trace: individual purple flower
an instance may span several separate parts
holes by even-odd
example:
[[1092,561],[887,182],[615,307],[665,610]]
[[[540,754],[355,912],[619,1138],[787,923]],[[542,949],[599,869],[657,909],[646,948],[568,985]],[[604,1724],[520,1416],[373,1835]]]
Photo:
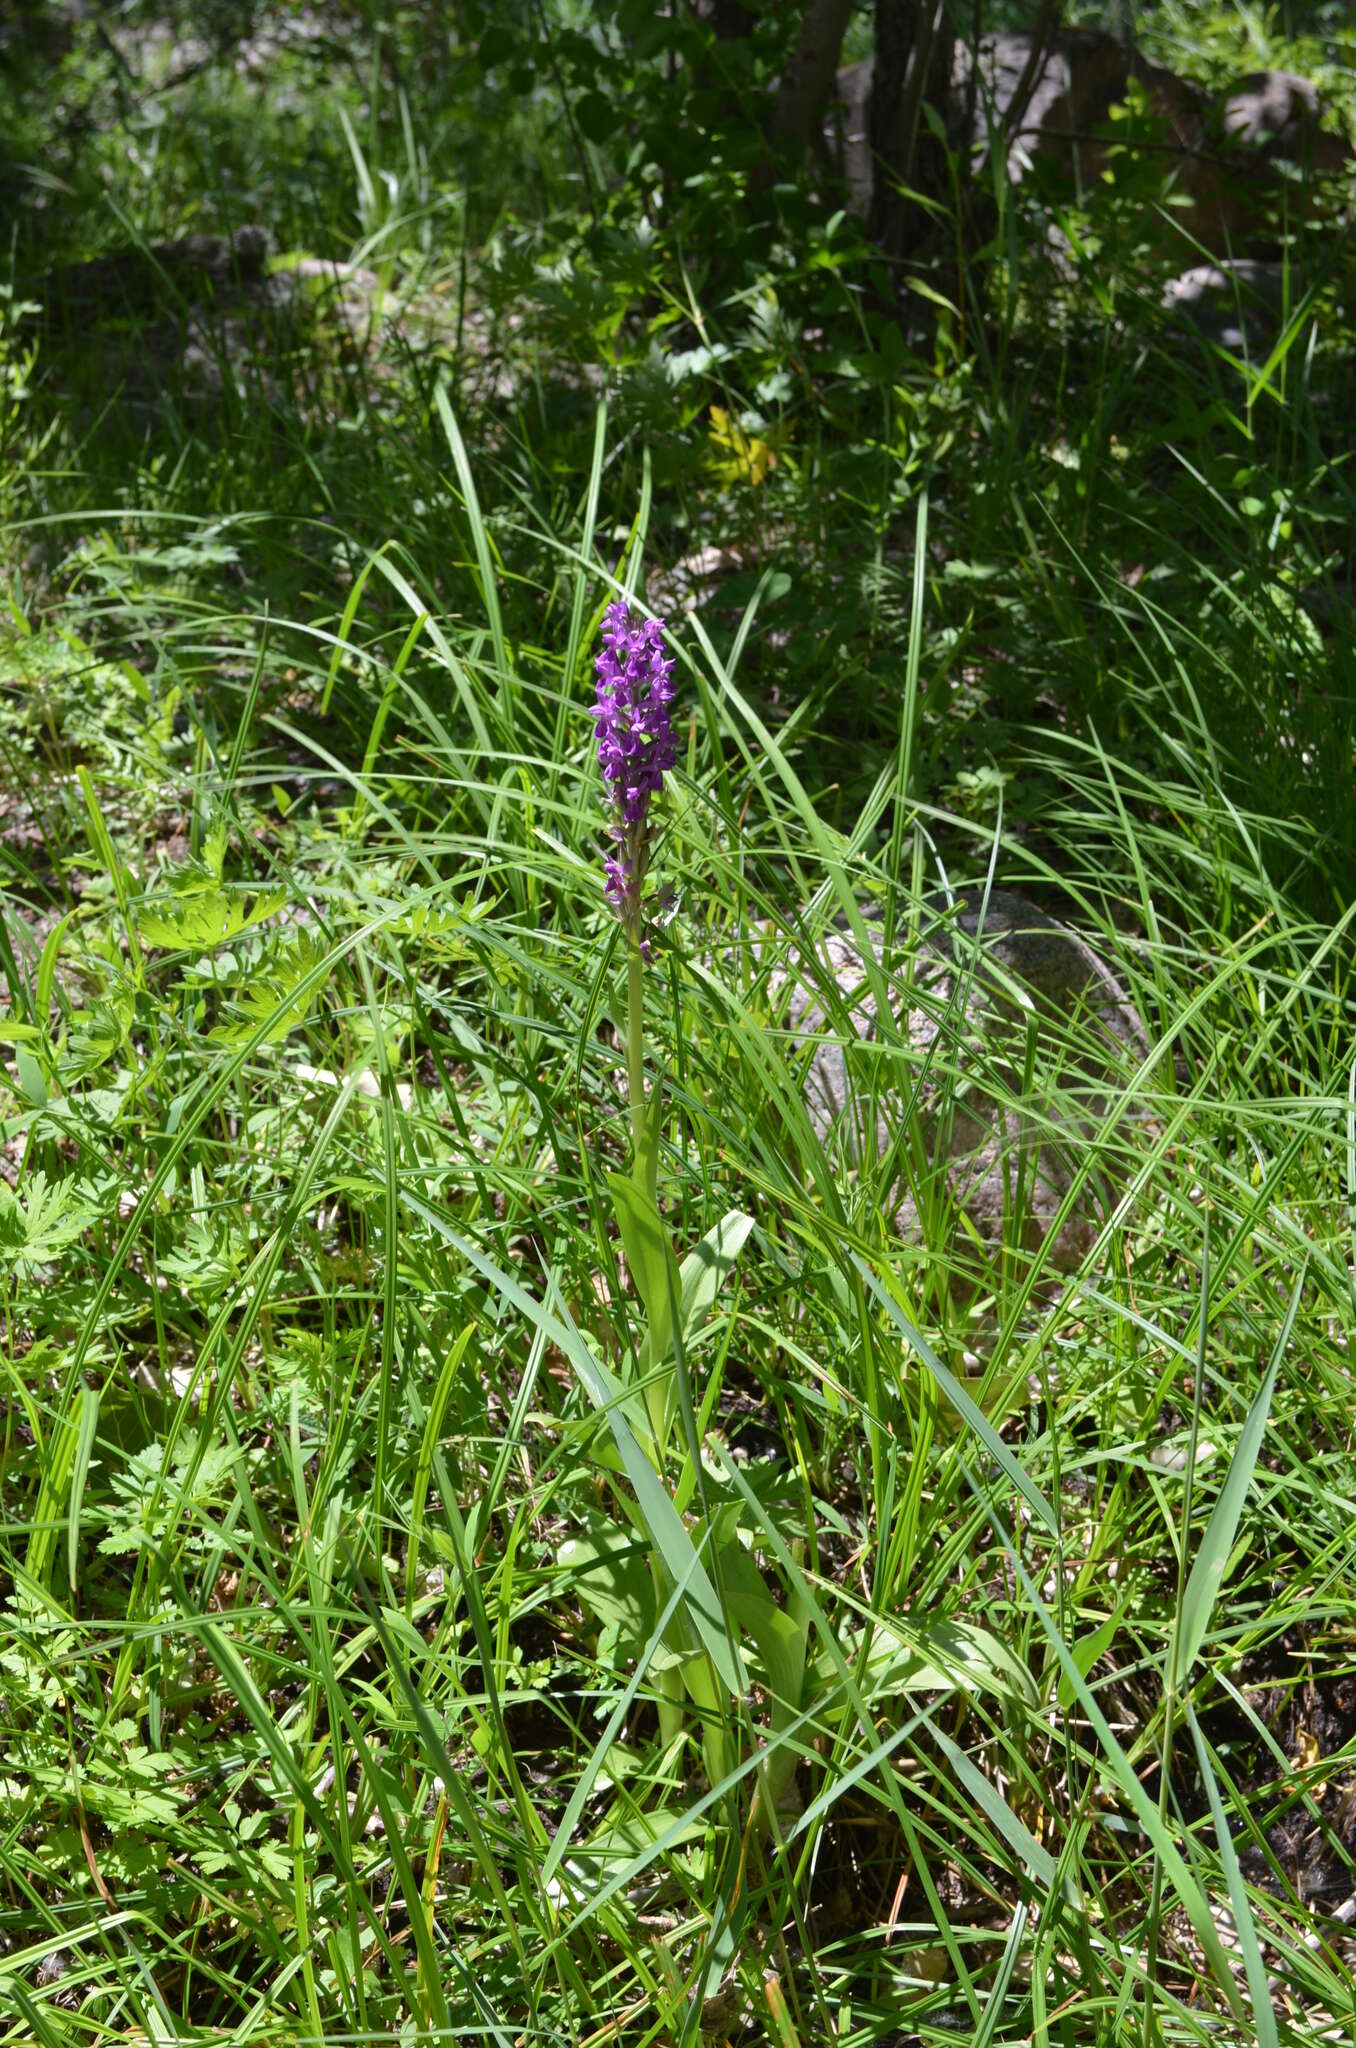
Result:
[[626,600],[618,600],[606,610],[602,631],[603,648],[596,660],[596,701],[591,713],[596,725],[598,760],[608,792],[612,814],[609,829],[615,849],[605,860],[605,892],[632,939],[645,948],[643,890],[651,847],[650,805],[677,756],[670,717],[673,659],[664,653],[664,625],[659,619],[634,619]]

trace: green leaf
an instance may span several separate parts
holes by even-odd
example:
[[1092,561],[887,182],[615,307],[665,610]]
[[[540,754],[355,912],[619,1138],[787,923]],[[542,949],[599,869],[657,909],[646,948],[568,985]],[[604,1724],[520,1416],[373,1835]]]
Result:
[[654,1626],[654,1583],[634,1534],[626,1526],[591,1515],[583,1532],[567,1539],[556,1552],[557,1565],[567,1574],[575,1592],[603,1625],[617,1627],[620,1647],[625,1655],[634,1655]]
[[81,1509],[98,1422],[99,1396],[96,1389],[86,1386],[81,1391],[79,1398],[78,1430],[72,1471],[67,1530],[67,1553],[69,1585],[73,1595],[77,1588],[77,1568]]
[[584,94],[575,103],[574,111],[581,134],[589,141],[599,144],[606,142],[615,131],[616,119],[614,108],[602,94],[593,91]]
[[[792,1716],[800,1709],[805,1665],[805,1636],[795,1619],[776,1603],[766,1581],[751,1553],[731,1530],[722,1536],[713,1529],[716,1571],[727,1612],[744,1626],[755,1643],[775,1710],[784,1709]],[[721,1511],[720,1520],[731,1521],[738,1507]]]
[[773,1813],[784,1813],[802,1748],[777,1739],[797,1720],[803,1701],[806,1665],[806,1625],[777,1603],[755,1559],[733,1533],[718,1546],[716,1575],[727,1614],[753,1640],[770,1700],[770,1740],[759,1776],[768,1808]]
[[674,1306],[681,1302],[681,1277],[659,1210],[630,1177],[610,1172],[607,1177],[631,1274],[645,1310],[648,1323],[647,1345],[650,1364],[657,1367],[665,1362],[671,1342]]
[[1003,1799],[998,1791],[968,1757],[934,1722],[929,1721],[933,1738],[947,1757],[961,1782],[981,1809],[1038,1880],[1049,1889],[1054,1889],[1057,1873],[1056,1860],[1034,1838]]
[[595,1894],[621,1871],[628,1871],[634,1862],[644,1868],[660,1845],[666,1857],[701,1839],[706,1831],[701,1818],[662,1806],[642,1813],[632,1808],[606,1820],[586,1845],[572,1849],[558,1866],[586,1898]]
[[[740,1210],[732,1209],[712,1227],[684,1258],[679,1269],[680,1330],[685,1340],[712,1307],[725,1279],[736,1263],[753,1226],[753,1218]],[[650,1363],[647,1354],[642,1354],[642,1370]]]
[[[1085,1679],[1092,1668],[1111,1646],[1126,1608],[1130,1604],[1128,1595],[1117,1611],[1096,1629],[1074,1640],[1070,1648],[1070,1654],[1080,1675]],[[1075,1697],[1072,1684],[1067,1676],[1060,1676],[1057,1689],[1057,1698],[1060,1709],[1067,1713],[1073,1706]]]
[[24,1044],[18,1043],[15,1050],[16,1072],[20,1087],[27,1100],[39,1108],[45,1107],[48,1099],[46,1082],[41,1063]]
[[1027,1502],[1049,1532],[1057,1538],[1060,1533],[1058,1518],[1049,1502],[950,1371],[940,1362],[889,1291],[884,1288],[864,1259],[853,1252],[853,1262],[867,1285],[912,1349],[933,1376],[946,1399],[976,1435],[1005,1476]]
[[512,679],[493,565],[491,544],[479,503],[464,442],[444,385],[439,383],[434,392],[435,404],[447,438],[470,528],[477,565],[477,578],[489,628],[505,721],[511,731],[513,722]]
[[478,56],[482,69],[488,70],[510,61],[519,55],[521,47],[520,37],[506,22],[491,23],[479,39]]
[[0,1181],[0,1268],[6,1265],[25,1276],[77,1241],[98,1213],[73,1176],[67,1176],[49,1184],[45,1172],[38,1168],[15,1193]]
[[855,1631],[847,1647],[855,1658],[854,1676],[863,1699],[869,1704],[905,1695],[963,1690],[992,1692],[1032,1708],[1038,1704],[1038,1692],[1026,1667],[993,1633],[959,1618],[932,1623],[911,1639],[902,1638],[897,1625],[876,1621],[865,1661],[858,1654],[866,1631]]
[[657,1462],[661,1464],[668,1433],[672,1373],[663,1374],[672,1346],[674,1308],[681,1302],[681,1281],[677,1263],[656,1205],[632,1177],[609,1173],[607,1177],[630,1270],[645,1311],[647,1328],[640,1350],[640,1368],[649,1427]]
[[1243,1954],[1258,2048],[1278,2048],[1278,2031],[1267,1976],[1251,1908],[1228,1821],[1208,1749],[1189,1701],[1185,1713],[1191,1730],[1201,1776],[1206,1789],[1229,1894],[1234,1923]]
[[652,1205],[657,1204],[657,1184],[663,1110],[662,1077],[655,1080],[646,1104],[642,1134],[633,1159],[632,1178],[636,1187]]
[[49,1439],[25,1557],[26,1570],[36,1585],[45,1586],[47,1574],[55,1552],[61,1506],[76,1453],[77,1429],[74,1416],[68,1413],[54,1429]]
[[242,932],[277,915],[287,900],[283,889],[262,893],[251,900],[213,885],[209,876],[192,876],[176,888],[169,902],[161,904],[138,903],[135,914],[138,933],[148,945],[171,951],[211,951],[239,936]]
[[317,971],[328,959],[322,940],[307,931],[289,941],[265,964],[261,964],[253,981],[234,992],[230,1003],[232,1014],[215,1024],[209,1035],[212,1040],[232,1047],[280,1042],[306,1017],[319,991]]
[[[753,1226],[753,1218],[739,1210],[731,1210],[713,1226],[682,1260],[678,1275],[680,1301],[679,1330],[684,1345],[714,1304],[724,1281],[736,1263]],[[666,1382],[660,1445],[667,1444],[678,1406],[679,1390],[676,1372]],[[642,1379],[649,1377],[654,1362],[648,1334],[638,1361]]]
[[400,1196],[406,1207],[430,1223],[491,1286],[565,1356],[595,1407],[606,1416],[648,1532],[672,1581],[686,1586],[685,1604],[726,1690],[740,1696],[747,1690],[741,1662],[733,1649],[714,1588],[673,1501],[641,1447],[627,1414],[628,1396],[607,1368],[591,1351],[562,1303],[557,1316],[452,1228],[439,1211],[404,1188]]
[[1172,1690],[1181,1690],[1204,1642],[1219,1589],[1222,1584],[1262,1442],[1276,1381],[1297,1313],[1307,1271],[1301,1269],[1265,1377],[1250,1408],[1231,1463],[1200,1544],[1183,1597],[1180,1623],[1171,1660]]

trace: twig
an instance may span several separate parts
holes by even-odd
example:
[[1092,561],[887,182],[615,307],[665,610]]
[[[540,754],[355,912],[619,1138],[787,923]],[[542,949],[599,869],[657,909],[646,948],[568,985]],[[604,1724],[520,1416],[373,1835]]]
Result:
[[1006,144],[1019,129],[1041,76],[1053,37],[1060,24],[1063,0],[1042,0],[1027,57],[1008,107],[1003,114],[1000,131]]
[[[1041,80],[1054,36],[1060,25],[1063,0],[1042,0],[1027,56],[1011,99],[998,124],[997,133],[1002,137],[1005,160],[1009,146],[1019,133],[1037,86]],[[975,167],[976,175],[982,174],[992,153],[993,133],[992,127]],[[977,42],[972,57],[972,82],[977,86],[980,74],[980,49]]]

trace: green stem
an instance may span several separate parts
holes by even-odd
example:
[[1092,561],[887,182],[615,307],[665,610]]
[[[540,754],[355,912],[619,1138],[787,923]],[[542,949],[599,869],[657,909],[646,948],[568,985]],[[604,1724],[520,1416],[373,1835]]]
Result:
[[[1150,1904],[1146,1932],[1143,2048],[1151,2048],[1159,2033],[1156,2023],[1155,2001],[1158,1978],[1158,1946],[1163,1894],[1163,1872],[1161,1855],[1155,1852]],[[1165,1694],[1165,1722],[1160,1769],[1159,1821],[1163,1830],[1167,1827],[1169,1786],[1176,1706],[1176,1695],[1170,1675]],[[1175,1637],[1170,1647],[1170,1655],[1176,1659]]]
[[645,1131],[645,1104],[643,1014],[643,961],[639,946],[634,938],[628,938],[627,951],[628,1004],[627,1039],[628,1082],[634,1157],[638,1159],[643,1146]]

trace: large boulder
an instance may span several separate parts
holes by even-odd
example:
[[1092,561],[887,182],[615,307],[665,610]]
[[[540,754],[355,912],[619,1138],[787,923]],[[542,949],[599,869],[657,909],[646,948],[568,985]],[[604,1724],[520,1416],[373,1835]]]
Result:
[[[1216,97],[1147,59],[1131,45],[1100,31],[1064,29],[1034,55],[1030,35],[996,34],[982,39],[975,54],[959,43],[946,118],[947,131],[979,158],[1002,136],[1010,180],[1021,181],[1038,163],[1083,191],[1096,186],[1128,132],[1111,115],[1137,89],[1156,134],[1145,138],[1172,191],[1171,217],[1185,238],[1212,255],[1267,255],[1277,244],[1275,221],[1283,195],[1291,221],[1304,212],[1322,183],[1350,168],[1354,154],[1348,141],[1325,123],[1324,106],[1313,83],[1285,72],[1257,71]],[[869,215],[874,174],[869,142],[872,59],[840,71],[830,145],[855,210]]]
[[1280,247],[1277,232],[1282,213],[1293,226],[1309,213],[1323,188],[1351,168],[1354,153],[1345,137],[1323,126],[1324,105],[1312,82],[1288,73],[1262,71],[1240,80],[1227,94],[1207,106],[1182,181],[1192,203],[1180,220],[1200,245],[1219,257],[1274,255]]
[[1009,176],[1018,180],[1033,157],[1053,158],[1077,168],[1084,182],[1098,176],[1105,163],[1106,129],[1113,107],[1125,101],[1136,81],[1175,147],[1190,149],[1206,103],[1204,94],[1112,35],[1094,31],[1064,30],[1052,37],[1035,65],[1024,109],[1018,103],[1032,58],[1032,37],[1005,33],[985,38],[979,45],[977,66],[966,48],[960,51],[953,92],[973,105],[972,145],[983,149],[997,128],[1009,128]]
[[[794,953],[769,977],[791,1035],[809,1054],[803,1085],[810,1119],[820,1139],[846,1166],[859,1165],[872,1136],[877,1159],[886,1158],[912,1115],[918,1122],[894,1153],[892,1214],[899,1233],[973,1266],[976,1247],[991,1255],[1016,1242],[1029,1254],[1044,1245],[1047,1264],[1063,1272],[1077,1268],[1123,1188],[1124,1126],[1118,1117],[1062,1221],[1058,1216],[1122,1090],[1148,1059],[1149,1043],[1139,1012],[1111,970],[1087,940],[1016,893],[994,889],[985,905],[981,891],[967,891],[953,903],[934,898],[925,906],[918,948],[888,973],[892,1026],[882,1033],[868,971],[853,937],[836,928],[816,947],[814,963]],[[881,967],[879,927],[872,927]]]
[[1217,116],[1218,133],[1226,146],[1237,151],[1268,152],[1297,166],[1330,175],[1341,171],[1352,159],[1351,147],[1342,136],[1323,127],[1323,103],[1314,83],[1296,75],[1277,71],[1259,71],[1241,79],[1219,104]]

